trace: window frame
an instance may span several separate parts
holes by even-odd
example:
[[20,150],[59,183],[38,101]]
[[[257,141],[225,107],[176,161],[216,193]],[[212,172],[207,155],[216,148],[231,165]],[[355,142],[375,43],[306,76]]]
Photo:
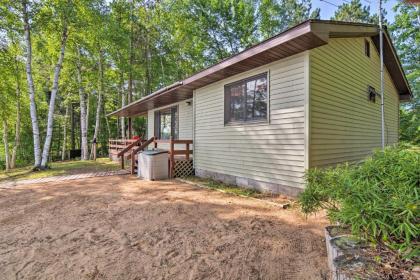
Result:
[[[256,124],[265,123],[269,123],[270,115],[270,91],[269,70],[261,73],[244,78],[224,85],[224,126],[241,125]],[[266,107],[266,118],[247,120],[242,120],[230,121],[230,95],[228,99],[228,94],[227,90],[233,86],[241,84],[245,84],[250,81],[259,79],[263,77],[267,78],[266,79],[267,86]],[[245,111],[246,109],[246,98],[245,100]],[[228,102],[229,99],[229,104]]]
[[175,106],[171,106],[159,109],[154,111],[154,134],[155,138],[161,140],[161,117],[163,111],[166,115],[168,110],[169,110],[171,115],[171,134],[169,138],[169,139],[164,139],[162,140],[167,140],[171,139],[172,137],[176,140],[179,139],[179,106],[177,105],[173,105]]
[[365,39],[364,42],[364,52],[366,57],[370,58],[371,56],[371,49],[370,45],[371,45],[369,40]]
[[376,91],[377,90],[373,87],[369,85],[368,84],[367,91],[367,98],[370,103],[376,103],[376,96],[379,95]]

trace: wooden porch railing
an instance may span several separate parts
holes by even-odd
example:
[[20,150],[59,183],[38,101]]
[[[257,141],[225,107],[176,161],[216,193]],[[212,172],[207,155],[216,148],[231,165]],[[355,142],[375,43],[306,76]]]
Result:
[[151,138],[144,142],[137,148],[133,149],[131,152],[131,174],[134,174],[135,172],[135,168],[136,162],[135,164],[136,156],[135,156],[139,151],[143,151],[147,146],[153,142],[154,142],[155,138],[156,137],[151,137]]
[[134,147],[140,145],[142,140],[141,138],[137,139],[110,139],[109,142],[109,151],[110,157],[112,154],[117,156],[117,158],[121,158],[121,168],[124,169],[125,158],[125,154],[129,151]]
[[[169,177],[172,178],[174,177],[175,163],[175,156],[184,156],[188,160],[190,159],[190,155],[194,152],[190,149],[190,145],[194,144],[193,143],[193,140],[176,140],[172,138],[169,140],[156,140],[154,141],[155,145],[155,148],[157,148],[159,143],[160,144],[169,144],[169,152],[168,150],[169,158]],[[175,145],[179,145],[180,144],[185,144],[185,150],[179,150],[175,149]]]
[[[159,148],[159,145],[166,145],[170,147],[165,147],[165,149],[168,149],[168,166],[170,179],[174,177],[175,166],[175,162],[178,157],[183,157],[187,160],[189,160],[192,153],[193,155],[193,150],[190,150],[194,140],[176,140],[172,138],[167,140],[157,139],[155,137],[151,137],[151,138],[147,140],[141,139],[109,139],[109,150],[110,154],[116,155],[121,161],[121,168],[124,169],[125,161],[127,159],[131,159],[131,174],[135,174],[136,162],[137,157],[137,153],[146,149],[149,145],[153,144],[155,148]],[[185,145],[185,149],[177,149],[176,146],[179,145]]]
[[[130,152],[129,158],[131,158],[131,174],[135,174],[136,160],[136,154],[141,151],[145,150],[149,145],[153,144],[155,148],[159,148],[159,144],[165,144],[169,145],[168,156],[168,162],[169,174],[170,178],[174,178],[174,173],[176,156],[184,156],[188,160],[190,159],[190,155],[194,152],[191,149],[191,145],[193,144],[193,140],[177,140],[173,139],[167,140],[156,139],[155,137],[152,137],[146,141],[136,142],[131,144],[124,149],[119,152],[118,155],[121,159],[122,162],[124,161],[124,153]],[[177,150],[175,146],[181,144],[185,144],[185,149]],[[124,168],[123,162],[121,167]],[[138,147],[134,146],[138,145]]]
[[[124,169],[125,156],[125,152],[126,153],[131,150],[136,146],[141,145],[141,144],[143,140],[140,138],[138,139],[119,152],[117,155],[117,157],[121,157],[121,168]],[[132,155],[130,152],[130,156]]]
[[136,139],[109,139],[108,141],[109,145],[109,149],[112,150],[119,150],[123,149],[128,145],[138,140]]
[[122,150],[126,148],[126,147],[134,142],[138,141],[134,139],[109,139],[108,142],[108,151],[110,156],[112,155],[117,156],[118,153]]

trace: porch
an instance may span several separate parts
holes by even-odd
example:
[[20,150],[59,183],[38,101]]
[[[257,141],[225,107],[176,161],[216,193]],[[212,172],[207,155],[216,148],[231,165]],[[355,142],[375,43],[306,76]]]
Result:
[[114,161],[119,161],[121,165],[121,169],[128,169],[132,175],[137,174],[138,166],[138,154],[142,151],[152,149],[168,150],[168,173],[170,178],[189,176],[193,174],[193,160],[192,156],[193,152],[192,148],[193,140],[169,139],[157,139],[156,137],[152,137],[147,140],[142,138],[136,139],[109,139],[108,148],[109,146],[109,158]]

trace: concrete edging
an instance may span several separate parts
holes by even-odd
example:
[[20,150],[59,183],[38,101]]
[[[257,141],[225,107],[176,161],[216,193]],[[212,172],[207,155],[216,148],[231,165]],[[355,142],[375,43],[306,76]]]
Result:
[[336,264],[335,261],[338,257],[344,255],[343,251],[337,246],[336,245],[334,241],[347,235],[340,235],[333,237],[331,235],[329,231],[329,229],[331,229],[335,227],[333,226],[328,226],[324,229],[325,235],[326,244],[327,252],[328,266],[330,270],[331,274],[331,279],[334,280],[352,280],[352,278],[350,278],[342,273],[341,273]]

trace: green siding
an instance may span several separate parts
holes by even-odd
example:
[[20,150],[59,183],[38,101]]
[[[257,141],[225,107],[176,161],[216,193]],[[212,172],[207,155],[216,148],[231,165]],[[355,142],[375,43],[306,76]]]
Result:
[[[270,183],[301,188],[304,174],[305,136],[304,102],[305,96],[305,61],[309,53],[302,53],[217,82],[196,90],[195,95],[195,167],[198,169]],[[224,85],[258,74],[264,72],[269,72],[269,115],[270,119],[268,123],[229,125],[224,125]]]
[[[346,38],[344,39],[331,39],[328,44],[310,51],[310,166],[319,166],[330,165],[344,162],[361,160],[368,155],[376,148],[381,148],[381,115],[380,96],[376,97],[376,103],[369,102],[367,98],[367,86],[371,85],[380,93],[380,62],[378,53],[369,38]],[[399,104],[398,94],[387,71],[385,71],[385,121],[386,127],[385,140],[387,145],[398,142]],[[371,58],[364,55],[364,39],[370,40]]]

